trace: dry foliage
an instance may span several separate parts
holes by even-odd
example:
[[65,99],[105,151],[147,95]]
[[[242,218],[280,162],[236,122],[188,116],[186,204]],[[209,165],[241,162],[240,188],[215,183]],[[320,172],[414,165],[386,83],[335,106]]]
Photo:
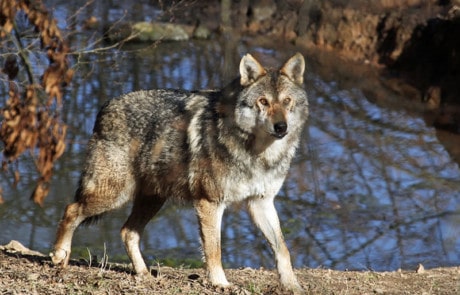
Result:
[[[9,96],[5,106],[1,110],[2,121],[0,129],[1,139],[4,145],[3,152],[4,158],[3,165],[4,171],[9,163],[17,161],[24,152],[29,151],[35,163],[39,176],[36,187],[31,197],[35,203],[42,205],[49,190],[48,186],[52,175],[54,162],[63,154],[65,147],[66,126],[60,119],[60,113],[62,101],[62,86],[68,84],[72,78],[73,70],[69,68],[67,56],[69,49],[56,23],[39,0],[0,0],[0,38],[14,38],[18,47],[17,53],[9,55],[5,60],[2,72],[8,76]],[[15,17],[19,11],[23,11],[29,22],[34,28],[40,41],[41,48],[46,54],[50,63],[44,71],[41,85],[35,82],[28,61],[27,55],[21,47],[22,41],[15,29]],[[20,71],[25,71],[29,79],[26,85],[20,85],[14,81]],[[15,184],[19,179],[19,172],[15,170],[14,174]],[[17,62],[17,55],[22,62]],[[2,199],[0,189],[0,204]]]
[[[102,262],[91,264],[83,260],[73,260],[65,271],[59,268],[52,267],[50,259],[45,255],[25,247],[15,240],[8,244],[0,247],[0,288],[3,294],[141,294],[236,294],[246,295],[253,294],[275,295],[293,294],[280,289],[275,270],[245,268],[241,269],[226,269],[226,273],[233,286],[222,288],[212,286],[206,278],[204,269],[173,268],[159,265],[152,266],[152,277],[135,278],[129,265]],[[325,269],[299,269],[295,270],[300,283],[308,294],[360,294],[460,294],[460,267],[443,267],[445,268],[427,269],[422,272],[410,270],[402,270],[391,272],[357,271],[341,271]]]

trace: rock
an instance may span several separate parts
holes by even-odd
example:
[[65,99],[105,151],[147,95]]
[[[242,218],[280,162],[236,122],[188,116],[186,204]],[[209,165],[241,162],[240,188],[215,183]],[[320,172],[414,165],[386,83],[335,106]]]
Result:
[[196,274],[190,274],[188,277],[188,279],[194,281],[199,279],[200,277],[200,275]]
[[417,268],[416,273],[420,274],[425,272],[424,266],[421,264],[419,264]]
[[428,110],[432,110],[439,109],[439,108],[441,104],[441,90],[439,86],[433,86],[433,85],[428,88],[423,97],[423,101],[426,105]]
[[200,25],[194,30],[193,35],[193,37],[199,39],[209,39],[211,35],[211,32],[207,27]]
[[19,242],[15,240],[11,240],[8,244],[1,246],[0,244],[0,250],[10,253],[18,253],[24,255],[26,255],[45,256],[45,255],[37,251],[35,251],[31,250],[23,245]]
[[276,11],[277,11],[277,7],[276,3],[272,0],[259,0],[252,4],[252,21],[257,22],[263,21],[271,18]]
[[126,41],[137,42],[151,42],[160,40],[171,41],[183,41],[189,39],[189,35],[184,26],[177,24],[157,22],[137,22],[135,23],[123,23],[112,26],[106,29],[106,38],[112,42]]
[[182,41],[190,39],[188,35],[185,31],[180,25],[168,23],[142,22],[137,22],[132,27],[132,34],[137,35],[136,39],[140,41],[159,41],[157,40]]

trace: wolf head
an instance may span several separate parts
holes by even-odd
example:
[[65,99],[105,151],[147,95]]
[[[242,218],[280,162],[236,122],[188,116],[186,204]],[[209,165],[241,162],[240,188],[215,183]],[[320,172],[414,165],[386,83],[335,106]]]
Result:
[[257,61],[250,54],[246,54],[241,60],[239,68],[240,74],[240,82],[242,89],[238,98],[238,106],[235,111],[235,117],[236,123],[243,131],[254,135],[259,140],[265,141],[282,139],[291,132],[297,136],[308,116],[308,106],[307,95],[303,87],[303,76],[305,68],[305,62],[303,57],[299,52],[292,57],[278,70],[266,69]]

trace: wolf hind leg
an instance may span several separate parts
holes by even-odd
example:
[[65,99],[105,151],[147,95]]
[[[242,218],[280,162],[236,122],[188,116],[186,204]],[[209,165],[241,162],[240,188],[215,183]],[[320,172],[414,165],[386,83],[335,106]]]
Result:
[[304,291],[298,282],[293,270],[288,249],[285,243],[281,229],[277,212],[273,202],[273,198],[256,198],[248,201],[248,207],[250,215],[255,224],[259,227],[268,241],[275,255],[276,263],[279,276],[282,287],[293,292],[295,294],[304,294]]
[[63,217],[59,223],[53,250],[50,254],[52,262],[57,265],[67,266],[70,258],[72,239],[76,228],[82,223],[89,222],[93,220],[98,216],[106,212],[119,208],[131,199],[133,194],[134,186],[126,185],[135,182],[131,179],[125,179],[110,177],[106,179],[99,179],[99,185],[95,186],[93,180],[83,179],[78,188],[76,194],[76,202],[68,205],[65,210]]
[[147,224],[156,214],[161,208],[165,202],[165,198],[161,198],[157,196],[137,196],[134,203],[131,213],[121,230],[121,236],[125,246],[125,248],[132,263],[136,274],[142,276],[149,275],[150,273],[146,265],[139,247],[142,233]]
[[56,241],[54,246],[54,250],[50,254],[51,259],[54,265],[58,265],[59,264],[65,267],[67,266],[70,258],[71,246],[72,239],[75,229],[84,221],[85,217],[82,213],[82,204],[77,202],[68,205],[65,210],[64,215],[59,224],[56,236]]

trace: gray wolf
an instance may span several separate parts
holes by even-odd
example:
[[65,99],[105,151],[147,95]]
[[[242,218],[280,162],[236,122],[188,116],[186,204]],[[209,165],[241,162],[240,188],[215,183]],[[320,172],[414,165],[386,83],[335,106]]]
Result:
[[278,70],[265,68],[248,53],[241,59],[238,78],[218,91],[153,90],[133,92],[109,101],[102,107],[96,119],[93,134],[89,141],[87,157],[75,198],[75,202],[67,206],[63,217],[59,224],[54,249],[50,255],[54,264],[67,265],[70,257],[72,236],[79,224],[93,221],[103,213],[120,207],[130,201],[134,201],[132,212],[121,230],[121,236],[136,273],[145,276],[149,271],[142,257],[139,246],[140,238],[145,226],[160,209],[166,200],[190,202],[194,206],[199,223],[202,246],[208,278],[213,285],[229,286],[221,262],[221,221],[224,210],[230,203],[244,201],[255,224],[262,230],[274,253],[281,285],[288,290],[302,291],[293,271],[289,253],[283,237],[273,199],[282,185],[299,142],[300,135],[308,116],[308,100],[303,85],[305,62],[301,54],[297,53]]

